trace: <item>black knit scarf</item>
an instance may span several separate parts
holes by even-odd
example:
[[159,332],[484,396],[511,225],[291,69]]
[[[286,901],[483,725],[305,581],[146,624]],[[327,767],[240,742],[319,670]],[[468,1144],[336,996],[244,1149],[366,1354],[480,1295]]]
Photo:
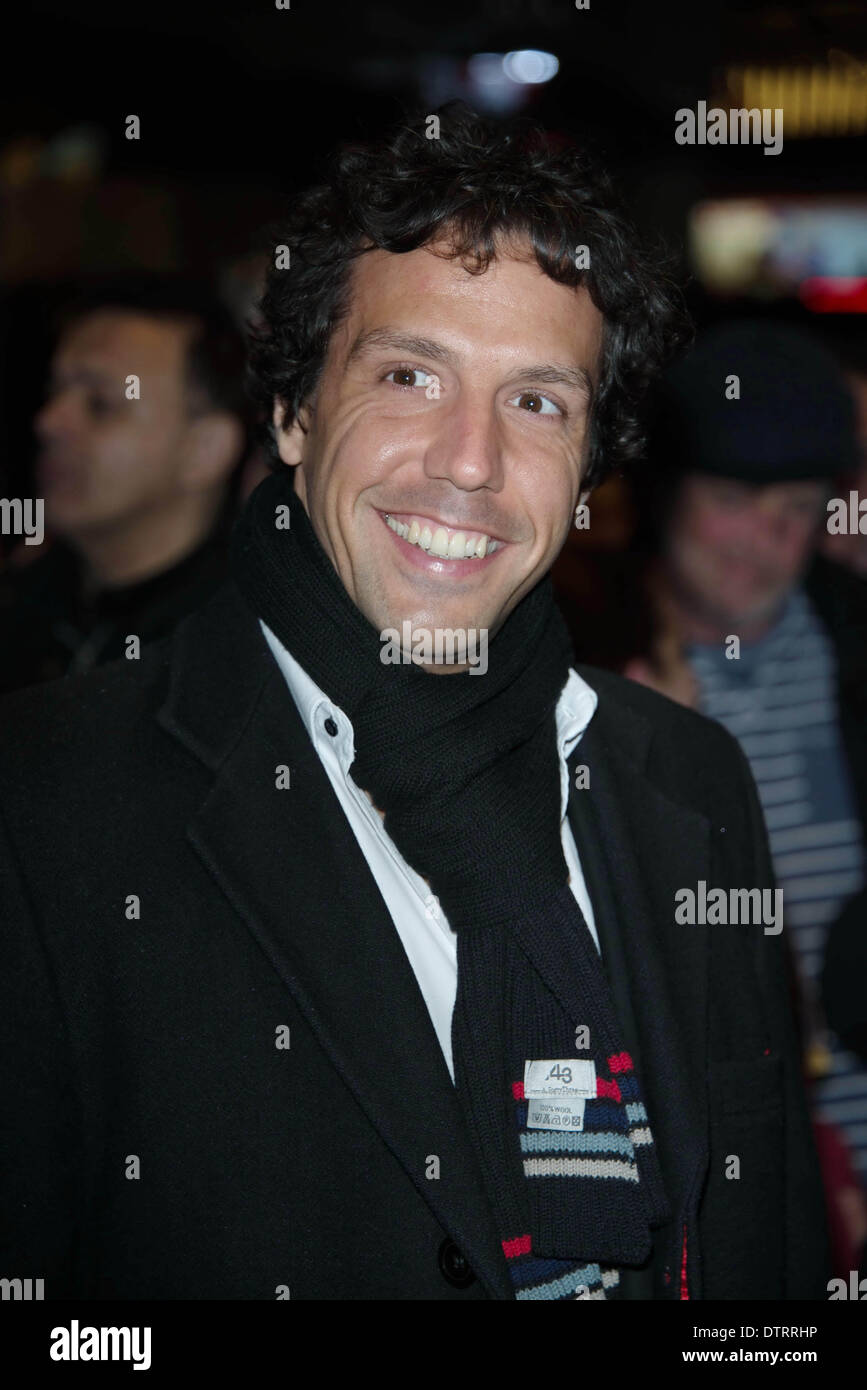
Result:
[[[547,577],[520,601],[489,645],[486,673],[428,673],[415,664],[383,664],[381,635],[353,603],[317,538],[287,470],[270,475],[257,487],[236,524],[232,541],[232,572],[248,603],[352,724],[356,753],[350,774],[384,814],[384,828],[408,864],[427,879],[458,939],[458,978],[452,1032],[456,1087],[497,1218],[517,1298],[607,1297],[618,1284],[617,1265],[641,1265],[651,1250],[650,1230],[669,1216],[654,1150],[631,1059],[622,1047],[615,1011],[596,947],[571,889],[561,841],[559,760],[554,713],[573,658],[571,642]],[[583,1122],[566,1117],[574,1132],[529,1126],[524,1080],[527,1061],[550,1061],[555,1091],[570,1071],[569,1060],[595,1066],[594,1095],[586,1100]]]

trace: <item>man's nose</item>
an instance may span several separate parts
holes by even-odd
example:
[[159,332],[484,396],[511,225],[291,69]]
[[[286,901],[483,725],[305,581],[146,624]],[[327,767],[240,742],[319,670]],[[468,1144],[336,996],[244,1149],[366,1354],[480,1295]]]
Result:
[[504,479],[501,435],[495,409],[489,400],[476,397],[459,399],[436,417],[435,433],[425,452],[425,473],[432,478],[445,478],[463,490],[471,490],[485,486],[500,491]]
[[772,550],[787,539],[792,529],[792,517],[780,507],[776,500],[771,498],[762,500],[754,510],[751,542],[760,550]]
[[77,428],[78,412],[68,393],[57,393],[47,400],[34,417],[34,432],[41,443],[53,442],[73,434]]

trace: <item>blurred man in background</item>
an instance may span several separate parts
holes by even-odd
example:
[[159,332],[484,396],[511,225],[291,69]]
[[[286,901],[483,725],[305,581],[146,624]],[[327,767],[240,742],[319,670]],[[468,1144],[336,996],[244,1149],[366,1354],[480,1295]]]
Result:
[[676,614],[652,557],[635,548],[601,558],[597,555],[590,566],[573,563],[566,574],[576,576],[592,588],[592,606],[565,583],[559,586],[558,598],[577,651],[587,664],[612,670],[689,708],[698,707],[698,683],[687,658]]
[[[698,686],[698,707],[738,737],[758,784],[778,883],[784,893],[785,919],[799,968],[808,1073],[813,1077],[814,1114],[846,1138],[861,1185],[867,1189],[867,1068],[826,1026],[818,984],[828,929],[864,882],[867,809],[867,584],[815,552],[826,527],[833,477],[849,470],[856,460],[853,403],[831,358],[805,334],[765,323],[741,323],[710,331],[669,374],[656,426],[653,511],[660,552],[659,571]],[[867,1237],[867,1209],[862,1198],[847,1223],[854,1249]]]
[[243,388],[244,344],[229,312],[202,289],[164,277],[137,277],[87,293],[66,311],[51,364],[47,398],[34,423],[39,445],[33,493],[44,501],[45,523],[53,538],[40,547],[18,546],[0,585],[0,690],[10,690],[66,673],[82,671],[125,654],[130,635],[144,643],[162,636],[216,588],[226,573],[226,548],[248,441],[248,411]]
[[[845,374],[847,383],[855,403],[858,454],[855,469],[838,475],[835,484],[835,496],[848,500],[851,491],[856,493],[859,503],[867,499],[867,347],[863,328],[860,323],[848,331],[828,332],[828,343]],[[848,527],[845,531],[834,530],[822,534],[820,546],[821,552],[830,559],[844,565],[862,578],[867,579],[867,515],[861,514],[859,528]]]

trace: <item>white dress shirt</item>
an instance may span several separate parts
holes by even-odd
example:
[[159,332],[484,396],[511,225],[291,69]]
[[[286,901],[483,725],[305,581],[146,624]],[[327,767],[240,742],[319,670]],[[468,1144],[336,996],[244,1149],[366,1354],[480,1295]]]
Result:
[[[424,998],[447,1065],[454,1081],[451,1041],[451,1024],[457,986],[457,938],[426,881],[407,864],[384,828],[383,821],[364,791],[351,778],[348,771],[355,757],[353,728],[350,719],[318,686],[260,618],[261,628],[286,682],[310,738],[370,868],[393,921]],[[598,696],[572,668],[555,709],[561,774],[561,836],[571,887],[599,950],[594,917],[572,832],[566,813],[569,793],[567,758],[584,733],[596,708]],[[338,732],[332,736],[325,727],[330,719]]]

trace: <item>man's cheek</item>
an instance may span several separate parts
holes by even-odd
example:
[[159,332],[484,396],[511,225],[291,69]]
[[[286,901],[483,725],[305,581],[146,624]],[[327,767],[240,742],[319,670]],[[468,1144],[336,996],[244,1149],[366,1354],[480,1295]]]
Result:
[[689,551],[701,566],[715,569],[725,563],[727,555],[737,546],[737,536],[733,529],[712,518],[707,518],[693,528],[690,535]]
[[696,529],[699,541],[709,547],[722,551],[742,545],[747,537],[747,529],[739,517],[726,514],[722,511],[712,510],[702,516]]
[[779,566],[780,573],[784,576],[789,583],[794,583],[809,562],[811,547],[809,543],[800,543],[788,549]]

